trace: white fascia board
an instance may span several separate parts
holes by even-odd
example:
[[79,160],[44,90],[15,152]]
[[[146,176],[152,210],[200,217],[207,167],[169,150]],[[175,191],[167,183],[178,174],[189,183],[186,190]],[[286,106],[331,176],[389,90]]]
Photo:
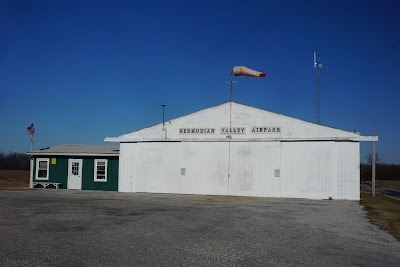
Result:
[[248,142],[261,141],[378,141],[378,136],[358,136],[340,137],[331,137],[295,138],[240,138],[234,137],[230,139],[224,138],[166,138],[135,138],[113,137],[108,137],[103,141],[110,142],[126,143],[133,142],[221,142],[225,141],[238,142],[243,142],[250,141]]
[[120,142],[121,140],[121,138],[119,137],[107,137],[103,140],[106,142]]
[[378,141],[378,136],[359,136],[354,139],[357,141]]
[[360,138],[360,136],[355,137],[332,137],[310,138],[240,138],[234,137],[230,139],[224,138],[178,138],[180,139],[174,138],[166,138],[168,139],[160,138],[155,138],[151,139],[145,138],[111,138],[104,140],[107,141],[117,142],[124,143],[151,142],[260,142],[283,141],[341,141],[375,141],[373,140]]

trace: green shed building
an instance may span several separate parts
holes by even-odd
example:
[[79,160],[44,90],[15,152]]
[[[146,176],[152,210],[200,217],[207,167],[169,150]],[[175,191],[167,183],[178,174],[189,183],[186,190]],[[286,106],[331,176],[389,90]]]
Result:
[[30,188],[52,188],[62,189],[95,190],[118,191],[119,152],[119,145],[60,145],[32,151],[28,153],[31,159]]

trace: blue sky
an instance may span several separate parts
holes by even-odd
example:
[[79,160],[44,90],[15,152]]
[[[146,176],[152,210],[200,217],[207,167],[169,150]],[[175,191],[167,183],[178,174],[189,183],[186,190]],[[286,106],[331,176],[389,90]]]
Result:
[[[234,85],[234,101],[305,120],[315,122],[315,73],[313,67],[313,51],[317,52],[319,62],[323,64],[321,75],[321,124],[351,131],[355,130],[364,135],[379,135],[377,150],[384,163],[400,163],[400,141],[398,137],[400,130],[400,21],[398,1],[156,1],[34,1],[2,0],[0,6],[0,152],[27,152],[31,147],[26,127],[33,121],[36,129],[34,149],[61,144],[102,144],[105,137],[120,135],[161,122],[162,116],[160,104],[166,104],[166,119],[175,118],[205,108],[229,101],[229,73],[234,65],[244,65],[267,73],[269,77],[262,79],[239,77]],[[361,161],[370,151],[370,142],[361,145]]]

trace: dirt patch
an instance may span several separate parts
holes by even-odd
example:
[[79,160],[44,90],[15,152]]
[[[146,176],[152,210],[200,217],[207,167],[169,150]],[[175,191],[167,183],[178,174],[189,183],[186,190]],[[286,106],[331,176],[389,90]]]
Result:
[[29,189],[29,177],[30,171],[13,170],[0,170],[0,189]]

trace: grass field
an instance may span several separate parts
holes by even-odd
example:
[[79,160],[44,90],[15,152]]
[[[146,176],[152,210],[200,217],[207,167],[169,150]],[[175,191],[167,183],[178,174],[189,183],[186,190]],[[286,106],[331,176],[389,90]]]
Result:
[[29,171],[11,170],[0,170],[0,189],[29,189]]
[[379,186],[388,188],[393,189],[399,191],[400,191],[400,180],[376,180],[376,185]]
[[380,228],[392,234],[396,239],[400,241],[400,201],[385,196],[379,193],[377,193],[375,197],[372,198],[371,191],[365,188],[361,188],[361,199],[360,203],[364,208],[367,212],[367,216],[371,223],[375,224]]

